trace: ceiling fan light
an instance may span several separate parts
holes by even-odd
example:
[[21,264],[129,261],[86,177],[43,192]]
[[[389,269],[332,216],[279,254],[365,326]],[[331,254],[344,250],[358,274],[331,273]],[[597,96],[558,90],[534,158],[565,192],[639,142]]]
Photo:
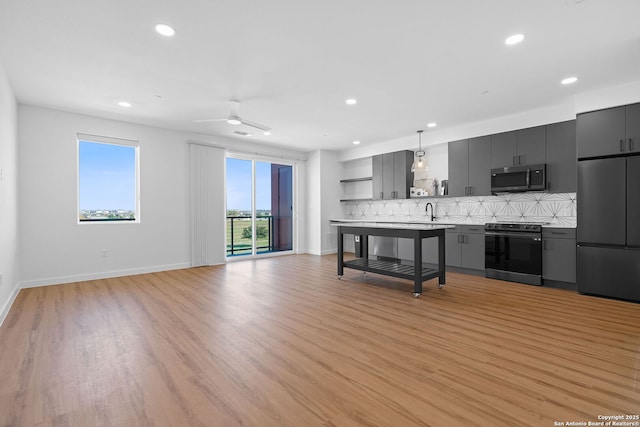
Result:
[[231,116],[227,119],[227,123],[233,125],[238,125],[242,124],[242,122],[239,117],[235,116]]

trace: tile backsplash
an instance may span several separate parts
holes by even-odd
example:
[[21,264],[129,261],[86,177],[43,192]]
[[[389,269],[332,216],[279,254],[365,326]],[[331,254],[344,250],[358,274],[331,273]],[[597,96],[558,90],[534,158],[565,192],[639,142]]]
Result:
[[482,224],[487,222],[510,221],[545,222],[564,227],[576,227],[576,193],[551,193],[531,192],[529,193],[516,193],[491,196],[459,197],[442,197],[394,200],[350,201],[341,203],[344,219],[353,219],[391,221],[424,221],[426,217],[425,210],[427,201],[433,204],[437,222],[469,224]]

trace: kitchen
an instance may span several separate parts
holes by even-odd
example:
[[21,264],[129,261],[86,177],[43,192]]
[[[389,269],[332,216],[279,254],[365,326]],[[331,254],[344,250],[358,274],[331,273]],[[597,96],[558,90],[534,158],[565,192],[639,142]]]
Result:
[[[375,166],[378,155],[371,159],[371,188],[363,184],[363,177],[353,177],[354,173],[367,173],[366,164],[370,161],[360,159],[345,163],[345,177],[341,182],[347,195],[342,199],[343,219],[391,223],[434,222],[434,215],[428,216],[428,207],[432,208],[438,223],[456,225],[454,229],[447,230],[447,266],[451,269],[503,280],[577,290],[582,293],[640,301],[640,276],[637,271],[638,235],[634,220],[639,198],[634,178],[640,135],[639,104],[582,113],[574,120],[456,141],[425,151],[421,147],[422,132],[418,130],[420,159],[426,164],[421,171],[400,161],[399,189],[386,196],[375,187],[376,175],[393,174]],[[407,241],[375,238],[370,244],[369,257],[413,262],[412,251],[406,249]],[[609,259],[608,265],[618,265],[614,274],[606,264],[596,262],[600,256],[590,243],[619,244],[623,251],[611,252],[626,260]],[[437,250],[433,243],[424,241],[423,263],[437,263]],[[629,163],[629,179],[622,175],[615,187],[622,190],[618,194],[606,185],[616,171],[624,173],[626,158]],[[611,224],[601,219],[607,216],[615,216],[614,223],[621,227],[618,239],[610,242],[605,236],[612,234]],[[608,158],[609,169],[589,172]],[[612,149],[603,151],[601,141],[609,141]],[[625,223],[630,230],[626,247]],[[428,182],[429,189],[414,187]],[[608,275],[614,275],[617,279],[607,280]]]

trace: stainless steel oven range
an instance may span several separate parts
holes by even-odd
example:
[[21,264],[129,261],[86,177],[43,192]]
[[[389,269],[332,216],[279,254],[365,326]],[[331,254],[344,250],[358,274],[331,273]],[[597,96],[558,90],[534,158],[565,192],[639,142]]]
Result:
[[485,223],[485,273],[486,277],[541,286],[542,284],[542,223],[512,222]]

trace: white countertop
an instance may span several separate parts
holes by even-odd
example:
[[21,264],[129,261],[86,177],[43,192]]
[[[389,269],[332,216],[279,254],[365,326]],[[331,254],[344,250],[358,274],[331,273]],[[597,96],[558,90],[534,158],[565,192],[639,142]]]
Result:
[[[369,226],[374,226],[371,224],[387,224],[386,228],[401,226],[404,224],[418,225],[451,226],[461,225],[484,226],[484,223],[470,222],[461,222],[453,223],[455,222],[423,221],[404,221],[382,220],[345,219],[331,219],[330,222],[334,225],[338,225],[341,223],[345,224],[365,223]],[[575,229],[576,225],[555,223],[552,223],[543,225],[543,228],[571,228]],[[449,229],[453,227],[445,227]]]
[[334,226],[342,226],[340,225],[355,227],[378,228],[404,229],[423,230],[430,230],[454,228],[454,225],[448,224],[429,222],[398,222],[390,221],[356,220],[331,220],[331,225]]

